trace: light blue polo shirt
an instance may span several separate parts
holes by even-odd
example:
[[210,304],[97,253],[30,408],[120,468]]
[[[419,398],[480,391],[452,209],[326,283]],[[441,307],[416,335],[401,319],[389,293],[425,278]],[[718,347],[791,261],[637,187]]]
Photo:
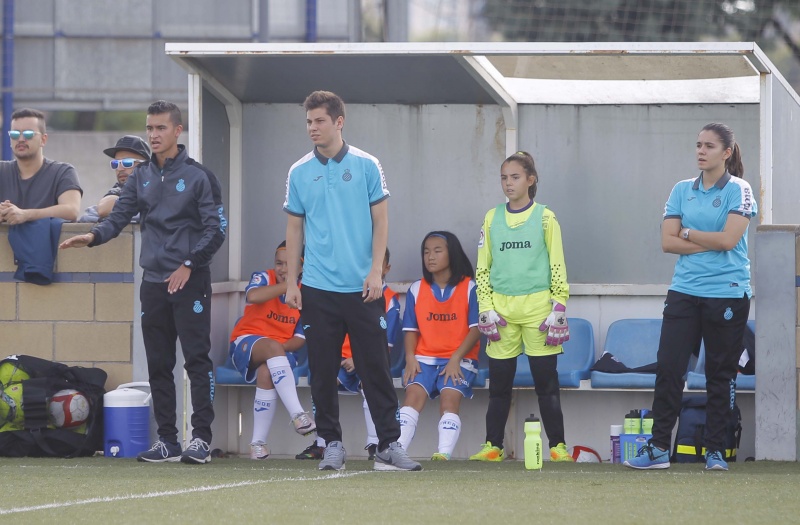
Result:
[[[751,218],[757,216],[757,206],[749,183],[726,172],[714,186],[706,191],[702,184],[702,176],[678,182],[673,189],[665,206],[664,219],[679,218],[683,227],[706,232],[723,232],[729,214],[736,214]],[[752,295],[750,280],[750,262],[748,256],[747,231],[731,251],[711,251],[679,256],[670,289],[699,297],[720,298],[737,298]]]
[[304,218],[305,256],[302,281],[304,285],[328,291],[347,293],[362,291],[364,281],[372,265],[372,228],[371,207],[390,197],[381,165],[375,157],[357,148],[345,144],[337,155],[329,160],[315,149],[295,163],[289,170],[286,187],[286,196],[283,208],[287,213]]

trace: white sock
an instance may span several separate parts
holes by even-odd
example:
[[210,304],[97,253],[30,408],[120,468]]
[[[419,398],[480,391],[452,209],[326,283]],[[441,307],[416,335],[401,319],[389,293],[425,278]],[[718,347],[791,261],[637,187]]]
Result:
[[[366,445],[375,444],[377,445],[379,441],[377,436],[377,432],[365,397],[364,397],[363,402],[363,408],[365,419],[367,435]],[[362,389],[362,397],[364,394]]]
[[278,397],[274,389],[265,390],[257,387],[256,390],[253,409],[253,431],[251,443],[261,442],[266,443],[266,441],[277,406],[276,401]]
[[455,447],[460,435],[461,425],[461,421],[459,415],[454,413],[445,412],[440,419],[438,426],[439,441],[438,446],[438,452],[445,454],[451,455]]
[[286,356],[279,356],[268,359],[266,363],[271,375],[272,380],[278,395],[283,403],[289,414],[293,417],[304,411],[298,397],[295,383],[295,379],[288,360]]
[[322,438],[318,436],[317,435],[316,442],[317,446],[322,447],[320,448],[325,448],[326,444],[325,440]]
[[398,441],[402,446],[404,450],[408,451],[410,444],[414,437],[418,421],[419,414],[416,410],[409,406],[403,406],[399,412],[399,417],[401,428],[401,434]]

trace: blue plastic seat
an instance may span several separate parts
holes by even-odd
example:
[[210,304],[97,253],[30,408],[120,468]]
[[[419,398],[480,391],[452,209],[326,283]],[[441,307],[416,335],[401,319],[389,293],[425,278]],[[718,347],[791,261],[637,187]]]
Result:
[[[662,323],[662,319],[622,319],[612,323],[608,329],[604,349],[629,368],[635,368],[656,362]],[[619,388],[624,389],[655,388],[656,374],[631,372],[625,373],[611,373],[592,371],[590,376],[592,388]]]
[[[593,329],[591,323],[585,319],[579,318],[568,318],[570,338],[563,346],[564,352],[558,356],[557,368],[560,387],[579,388],[582,379],[590,378],[590,369],[595,361],[595,349]],[[514,387],[531,387],[536,385],[531,373],[527,355],[523,353],[518,357],[516,374],[513,382]]]
[[[694,390],[706,390],[705,361],[705,350],[704,345],[701,345],[700,353],[696,365],[693,370],[688,373],[687,382],[687,388]],[[736,379],[736,390],[746,390],[751,391],[755,390],[755,375],[744,375],[740,373]],[[755,321],[750,319],[747,323],[751,330],[755,331]]]
[[215,376],[215,383],[218,385],[247,385],[244,379],[238,371],[234,367],[230,356],[229,354],[224,364],[216,367]]

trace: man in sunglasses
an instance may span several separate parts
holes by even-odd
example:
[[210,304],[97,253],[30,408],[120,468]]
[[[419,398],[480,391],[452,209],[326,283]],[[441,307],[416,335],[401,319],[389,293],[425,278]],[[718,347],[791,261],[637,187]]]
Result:
[[80,214],[82,192],[76,171],[72,165],[47,159],[42,153],[47,140],[46,126],[44,114],[39,111],[25,108],[12,113],[9,137],[15,160],[0,162],[0,221],[12,225],[20,224],[44,218],[55,217],[74,222]]
[[[104,153],[111,158],[110,167],[115,173],[117,181],[113,186],[96,205],[88,207],[78,222],[98,222],[108,216],[122,193],[122,189],[128,177],[139,164],[150,160],[151,152],[150,148],[146,141],[136,135],[127,135],[120,138],[114,147],[105,149]],[[131,220],[138,222],[138,214]]]
[[[146,121],[147,137],[153,154],[150,161],[136,167],[126,181],[119,199],[107,219],[94,226],[89,233],[72,237],[61,243],[60,248],[98,246],[116,237],[137,213],[141,213],[141,243],[140,264],[143,270],[140,291],[142,332],[159,438],[149,450],[139,454],[138,460],[146,462],[182,462],[192,464],[210,463],[211,424],[214,418],[213,400],[214,386],[210,350],[211,298],[212,294],[210,264],[213,256],[225,240],[227,226],[219,181],[211,171],[188,156],[185,146],[177,143],[183,129],[180,109],[175,104],[161,100],[148,106]],[[191,388],[192,414],[192,439],[184,451],[179,443],[176,422],[176,389],[173,373],[179,337]]]

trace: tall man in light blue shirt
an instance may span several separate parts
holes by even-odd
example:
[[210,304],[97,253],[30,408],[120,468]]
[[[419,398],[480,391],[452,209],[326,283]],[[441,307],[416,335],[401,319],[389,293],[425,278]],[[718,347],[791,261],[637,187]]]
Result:
[[[341,350],[345,335],[349,333],[355,368],[359,370],[365,396],[374,421],[379,441],[374,470],[421,470],[420,464],[409,459],[399,442],[400,430],[396,417],[397,400],[389,370],[385,311],[381,270],[388,237],[388,191],[380,163],[375,157],[344,142],[342,135],[344,120],[344,103],[340,97],[328,91],[315,91],[304,100],[307,130],[315,148],[291,167],[287,179],[284,209],[289,215],[286,235],[288,262],[286,304],[301,309],[309,356],[311,392],[316,409],[317,434],[327,442],[319,470],[341,470],[345,468],[346,453],[342,445],[337,390],[337,376],[341,361]],[[301,252],[305,241],[302,294],[298,284]]]

